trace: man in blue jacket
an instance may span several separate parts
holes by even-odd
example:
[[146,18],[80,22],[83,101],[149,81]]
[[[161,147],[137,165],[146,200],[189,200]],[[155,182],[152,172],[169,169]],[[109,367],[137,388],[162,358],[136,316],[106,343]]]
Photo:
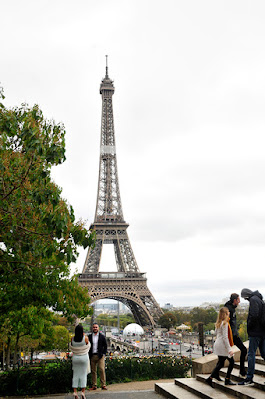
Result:
[[245,288],[241,291],[241,297],[249,301],[249,310],[247,322],[247,330],[249,338],[248,364],[247,378],[240,382],[239,381],[239,385],[254,385],[253,378],[255,370],[255,357],[257,348],[259,348],[261,356],[265,359],[265,330],[261,323],[261,315],[263,311],[262,295],[257,290],[253,292],[249,289]]
[[91,346],[89,353],[90,360],[91,366],[92,382],[92,386],[91,390],[97,390],[97,366],[99,369],[100,379],[102,390],[107,390],[106,385],[105,362],[105,357],[107,350],[107,344],[105,336],[99,332],[99,327],[97,323],[94,323],[92,328],[94,332],[88,336]]

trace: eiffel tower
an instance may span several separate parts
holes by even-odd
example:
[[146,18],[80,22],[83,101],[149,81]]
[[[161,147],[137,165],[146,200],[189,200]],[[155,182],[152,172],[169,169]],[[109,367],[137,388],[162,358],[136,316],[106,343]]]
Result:
[[[112,81],[108,75],[107,55],[106,57],[106,74],[100,85],[100,93],[102,97],[102,108],[100,154],[99,174],[97,200],[94,222],[90,228],[96,232],[96,242],[94,248],[89,248],[86,258],[82,273],[79,276],[79,284],[87,288],[91,298],[92,303],[100,299],[108,298],[117,300],[123,303],[131,310],[136,322],[142,326],[154,327],[158,319],[163,313],[147,286],[147,280],[145,274],[140,272],[131,246],[127,232],[128,225],[124,220],[119,187],[115,141],[112,99],[115,89]],[[117,272],[99,272],[103,244],[113,244],[117,268]]]

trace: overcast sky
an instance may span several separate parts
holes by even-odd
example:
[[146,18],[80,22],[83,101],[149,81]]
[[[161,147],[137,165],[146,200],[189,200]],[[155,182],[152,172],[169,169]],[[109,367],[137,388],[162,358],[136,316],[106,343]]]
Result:
[[[264,261],[265,257],[265,55],[265,1],[165,0],[22,0],[0,0],[1,20],[0,26],[1,42],[0,80],[5,92],[5,106],[14,106],[26,102],[31,105],[38,103],[47,118],[64,123],[66,130],[66,162],[53,170],[54,181],[62,188],[63,197],[74,207],[76,216],[87,221],[87,228],[93,222],[96,204],[99,157],[101,109],[100,83],[105,74],[105,55],[109,54],[109,77],[113,79],[116,90],[113,99],[119,180],[124,216],[129,225],[128,232],[134,253],[140,270],[147,273],[148,286],[161,306],[168,302],[177,306],[198,305],[206,301],[220,301],[232,292],[240,292],[242,288],[258,289],[265,295]],[[115,270],[113,246],[105,246],[100,271]],[[80,250],[80,255],[74,267],[81,273],[87,251]]]

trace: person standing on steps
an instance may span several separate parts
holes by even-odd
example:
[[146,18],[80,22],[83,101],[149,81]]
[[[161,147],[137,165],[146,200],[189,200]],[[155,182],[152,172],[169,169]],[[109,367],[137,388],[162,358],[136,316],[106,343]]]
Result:
[[97,366],[99,369],[101,387],[103,390],[107,390],[106,384],[105,365],[105,357],[107,350],[107,344],[105,336],[99,332],[99,327],[97,323],[94,323],[92,328],[93,332],[88,337],[91,347],[89,353],[90,361],[91,365],[92,381],[92,388],[89,390],[97,390]]
[[248,369],[246,378],[238,384],[243,386],[254,385],[253,378],[255,370],[255,361],[256,351],[258,347],[261,355],[265,360],[265,330],[261,323],[263,308],[263,298],[259,291],[257,290],[253,292],[249,289],[245,288],[241,292],[241,297],[249,301],[249,311],[247,321],[247,330],[249,339],[248,362]]
[[204,381],[212,387],[213,387],[212,381],[214,377],[216,379],[221,382],[222,380],[219,375],[220,370],[224,367],[225,360],[227,359],[229,362],[227,373],[225,379],[225,385],[237,385],[230,380],[231,373],[233,369],[234,365],[233,352],[232,348],[233,344],[232,331],[229,322],[229,311],[227,307],[222,307],[219,311],[216,323],[215,325],[216,329],[216,340],[214,344],[214,352],[218,357],[218,361],[216,366],[209,377]]
[[228,302],[226,302],[224,306],[227,307],[230,313],[230,321],[229,321],[232,332],[234,345],[235,345],[239,348],[241,352],[240,359],[240,376],[245,377],[246,375],[245,364],[245,360],[247,353],[247,349],[244,345],[238,334],[237,326],[236,313],[236,309],[240,302],[240,297],[237,293],[232,293]]

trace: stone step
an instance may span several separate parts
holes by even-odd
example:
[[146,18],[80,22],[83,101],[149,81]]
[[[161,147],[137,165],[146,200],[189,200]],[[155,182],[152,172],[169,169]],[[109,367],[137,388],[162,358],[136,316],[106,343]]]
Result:
[[[255,370],[255,374],[253,378],[254,384],[255,382],[255,387],[260,389],[261,390],[265,391],[265,374],[260,374],[261,370],[260,369],[261,365],[256,365]],[[238,370],[233,369],[232,373],[231,374],[231,379],[235,381],[236,382],[242,381],[244,378],[240,377],[239,376]],[[220,376],[226,377],[225,376],[227,372],[227,368],[224,368],[220,370]]]
[[[257,362],[256,360],[255,369],[255,374],[260,375],[265,377],[265,362]],[[238,370],[240,368],[240,364],[239,362],[235,362],[234,368]],[[248,364],[249,363],[245,362],[245,367],[247,371],[248,368]],[[262,357],[261,359],[263,360]]]
[[155,383],[155,391],[166,398],[173,399],[196,399],[200,398],[209,399],[234,399],[234,396],[212,388],[208,385],[193,378],[178,378],[180,379],[175,379],[175,383]]
[[178,378],[180,379],[175,379],[175,384],[179,387],[188,391],[193,394],[197,395],[197,397],[208,399],[234,399],[234,396],[229,393],[224,392],[215,389],[210,386],[203,381],[203,382],[193,378]]
[[256,364],[259,363],[257,364],[261,364],[265,365],[265,360],[260,356],[256,356]]
[[193,394],[186,390],[178,386],[174,383],[156,383],[155,386],[155,392],[166,398],[173,399],[196,399],[199,397],[195,394]]
[[[264,399],[265,395],[263,390],[258,388],[256,384],[253,386],[239,386],[241,385],[228,386],[224,385],[224,382],[220,382],[214,379],[213,380],[213,387],[216,388],[224,395],[224,393],[227,394],[231,395],[233,397],[237,397],[243,399]],[[205,381],[209,376],[209,374],[201,374],[196,376],[197,380],[206,384]],[[263,380],[263,388],[264,386],[264,378]],[[235,379],[232,376],[231,380]],[[214,389],[210,387],[210,388],[214,390]]]

